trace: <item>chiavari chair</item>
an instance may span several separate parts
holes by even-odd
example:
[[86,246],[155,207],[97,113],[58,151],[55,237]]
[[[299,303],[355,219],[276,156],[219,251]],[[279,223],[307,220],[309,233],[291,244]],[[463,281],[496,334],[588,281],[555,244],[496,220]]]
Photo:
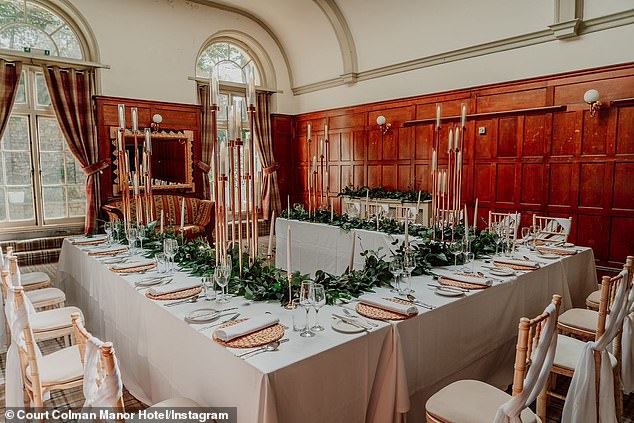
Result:
[[572,221],[572,217],[566,218],[549,217],[533,215],[533,226],[538,228],[537,240],[545,243],[558,242],[567,242],[567,240],[571,230]]
[[[601,295],[601,289],[598,289],[587,296],[585,303],[587,309],[591,310],[598,311]],[[631,261],[634,268],[634,256],[627,256],[626,262],[627,264],[627,260]],[[634,275],[633,271],[630,276]]]
[[[542,390],[543,377],[538,377],[550,370],[550,361],[554,355],[551,349],[556,339],[556,325],[561,302],[561,296],[553,295],[552,302],[543,313],[532,319],[525,318],[520,319],[514,369],[512,396],[486,383],[473,380],[463,380],[452,383],[434,394],[426,403],[426,419],[428,423],[444,423],[457,422],[486,423],[508,421],[509,414],[521,418],[522,423],[540,423],[539,418],[527,407]],[[542,361],[536,362],[538,354]],[[546,328],[550,329],[548,333],[544,332]]]
[[[48,281],[46,285],[38,284],[25,285],[24,281],[33,273],[20,273],[20,283],[24,288],[26,294],[33,305],[36,309],[41,310],[62,307],[64,306],[66,299],[65,293],[61,289],[48,286]],[[9,276],[11,277],[15,276],[18,271],[18,265],[17,256],[11,255],[6,258],[9,260]],[[32,278],[31,277],[31,281],[37,280]],[[6,298],[6,292],[4,298]]]
[[[22,285],[25,291],[32,291],[50,287],[50,277],[46,273],[42,272],[29,272],[22,275]],[[7,249],[6,257],[8,258],[15,257],[13,247],[9,246]],[[12,269],[11,272],[13,274],[16,272]],[[1,249],[0,252],[1,255]]]
[[514,213],[500,213],[489,211],[488,227],[491,228],[493,224],[499,225],[503,225],[509,233],[509,238],[513,241],[517,239],[519,225],[521,217],[521,213],[518,212]]

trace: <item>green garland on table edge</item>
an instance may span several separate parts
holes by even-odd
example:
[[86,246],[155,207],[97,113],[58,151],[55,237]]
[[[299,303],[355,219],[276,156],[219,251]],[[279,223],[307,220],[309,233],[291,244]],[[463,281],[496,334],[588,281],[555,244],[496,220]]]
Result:
[[[370,188],[365,186],[362,187],[346,186],[337,196],[347,196],[357,198],[364,198],[369,194],[369,199],[388,199],[399,200],[402,202],[417,202],[418,200],[419,191],[411,190],[404,191],[396,190],[388,190],[381,186],[379,187]],[[431,194],[427,192],[421,192],[421,196],[420,200],[423,201],[431,200]]]

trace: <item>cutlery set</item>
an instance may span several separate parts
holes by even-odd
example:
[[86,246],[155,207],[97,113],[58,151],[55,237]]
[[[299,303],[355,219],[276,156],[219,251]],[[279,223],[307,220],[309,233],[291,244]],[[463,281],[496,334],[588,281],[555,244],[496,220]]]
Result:
[[267,344],[263,346],[257,348],[237,355],[237,357],[244,358],[242,359],[250,358],[258,354],[265,352],[273,352],[277,350],[281,344],[289,341],[289,338],[283,338],[278,341],[274,341]]

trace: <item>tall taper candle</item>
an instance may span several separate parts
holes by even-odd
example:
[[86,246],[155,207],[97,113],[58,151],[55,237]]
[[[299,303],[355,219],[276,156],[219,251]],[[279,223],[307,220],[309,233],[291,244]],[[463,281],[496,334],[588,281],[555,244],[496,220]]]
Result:
[[436,107],[436,128],[439,129],[440,129],[441,125],[441,118],[442,104],[437,104]]
[[272,213],[270,225],[269,237],[267,251],[267,257],[271,257],[272,253],[272,243],[274,235],[275,227],[275,221],[276,217],[275,212],[274,210]]
[[210,78],[210,101],[211,105],[218,105],[219,82],[219,80],[216,66],[214,65],[212,68]]
[[164,233],[164,210],[161,210],[160,223],[160,233]]
[[330,211],[330,221],[332,222],[334,219],[334,199],[331,198]]
[[420,209],[421,193],[421,192],[419,189],[418,197],[416,205],[416,212],[417,214]]
[[453,147],[453,129],[451,129],[449,130],[448,141],[448,151],[452,151]]
[[409,224],[409,209],[407,209],[405,215],[405,242],[405,248],[408,249],[409,249],[409,232],[408,234],[409,228],[408,230]]
[[136,132],[139,128],[138,127],[138,112],[137,107],[131,107],[130,109],[131,113],[132,127],[132,131]]
[[457,151],[460,147],[460,145],[459,130],[460,128],[456,128],[455,133],[454,143],[454,147]]
[[[121,132],[122,131],[117,131],[117,146],[119,151],[122,151],[124,147],[123,146],[123,138]],[[120,165],[121,167],[121,162]]]
[[247,102],[246,106],[256,106],[256,96],[255,83],[254,68],[253,64],[249,64],[247,71]]
[[437,168],[437,154],[436,150],[433,150],[432,155],[432,161],[431,172],[433,173]]
[[151,129],[152,128],[146,128],[144,129],[145,141],[145,148],[147,152],[151,154],[152,152],[151,130]]
[[324,127],[324,138],[327,139],[328,139],[329,133],[328,135],[329,129],[327,123]]
[[467,207],[465,203],[464,208],[464,224],[465,234],[468,240],[468,235],[469,227],[468,218]]
[[287,219],[290,219],[290,195],[287,195]]
[[368,218],[369,206],[369,187],[366,191],[365,211],[365,216],[366,220]]
[[478,206],[479,200],[477,197],[476,199],[474,213],[473,227],[474,233],[474,235],[477,227]]
[[181,204],[181,217],[180,228],[182,231],[185,225],[185,198],[183,197]]
[[118,104],[117,108],[118,110],[118,120],[119,128],[121,129],[125,129],[125,105],[123,104]]
[[286,268],[288,275],[292,275],[291,264],[291,231],[290,222],[287,222],[287,237],[286,241],[287,241],[286,245],[287,261]]
[[463,102],[461,109],[461,126],[463,129],[466,125],[467,106]]
[[310,122],[308,122],[307,127],[307,140],[311,140],[312,136],[312,123]]

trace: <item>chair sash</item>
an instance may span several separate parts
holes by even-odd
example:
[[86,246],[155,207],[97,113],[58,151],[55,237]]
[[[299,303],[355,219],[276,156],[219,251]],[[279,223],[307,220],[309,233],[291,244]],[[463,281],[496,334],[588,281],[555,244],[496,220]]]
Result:
[[[538,234],[537,237],[539,239],[547,239],[553,241],[563,241],[568,234],[569,236],[571,229],[571,219],[567,218],[551,218],[543,230],[544,232]],[[553,234],[547,232],[559,232],[562,234]]]
[[[607,317],[606,330],[602,336],[596,341],[591,341],[586,344],[577,364],[568,392],[564,406],[561,423],[617,423],[614,395],[614,380],[610,357],[607,347],[612,343],[623,323],[625,316],[628,311],[628,298],[630,291],[627,282],[627,270],[622,270],[623,280],[618,289],[611,311]],[[595,366],[594,351],[599,352],[601,359],[599,390],[599,412],[597,421],[596,402],[597,404],[596,391]]]
[[555,355],[557,343],[557,330],[556,319],[552,318],[556,312],[556,308],[555,304],[551,304],[544,310],[549,316],[543,329],[541,337],[537,348],[532,357],[532,363],[525,378],[523,386],[523,390],[520,394],[513,397],[499,408],[497,411],[494,423],[522,423],[520,416],[522,411],[535,401],[547,381],[551,370]]
[[1,246],[0,249],[0,269],[8,272],[9,270],[9,258],[4,255]]
[[[24,407],[24,384],[20,360],[19,349],[25,349],[26,347],[24,332],[29,324],[29,316],[35,313],[34,308],[26,296],[23,297],[24,301],[22,307],[16,308],[15,304],[15,292],[13,287],[9,287],[5,309],[5,315],[11,329],[11,344],[7,353],[6,362],[6,378],[5,387],[6,407]],[[34,343],[35,353],[38,360],[41,358],[41,353],[36,343]],[[48,399],[47,395],[44,400]]]
[[92,336],[87,340],[84,361],[84,368],[83,391],[86,400],[84,404],[84,411],[93,407],[114,407],[122,394],[123,385],[118,364],[115,355],[114,360],[114,368],[112,372],[104,377],[100,379],[99,370],[99,363],[101,354],[100,349],[104,343],[96,337]]
[[634,392],[634,289],[630,289],[628,313],[624,318],[622,338],[622,374],[621,372],[623,386],[625,394],[629,394]]

